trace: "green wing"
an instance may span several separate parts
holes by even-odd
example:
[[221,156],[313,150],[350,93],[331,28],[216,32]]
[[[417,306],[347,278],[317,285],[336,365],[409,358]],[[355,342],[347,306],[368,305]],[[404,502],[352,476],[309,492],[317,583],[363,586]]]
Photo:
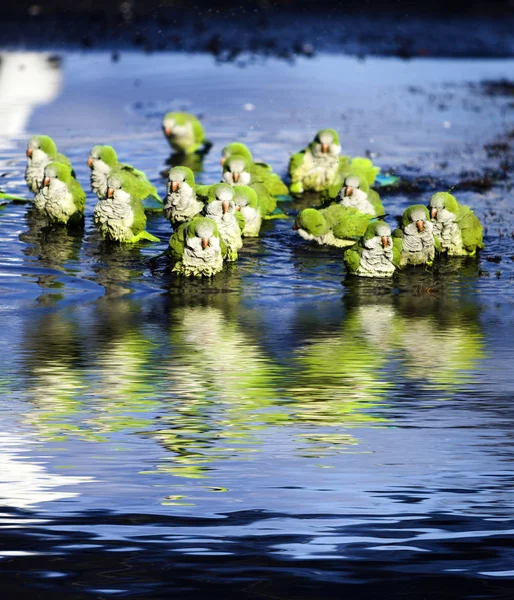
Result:
[[[328,225],[330,229],[349,216],[349,212],[347,208],[342,206],[338,203],[332,203],[326,208],[321,209],[320,211],[325,218]],[[354,209],[350,209],[353,211]]]
[[464,248],[469,252],[473,254],[476,250],[484,247],[483,240],[483,228],[478,218],[468,206],[461,205],[456,221],[460,228]]
[[63,163],[71,167],[72,167],[71,160],[65,155],[61,153],[57,153],[55,158],[53,162],[56,162]]
[[195,192],[198,200],[199,200],[205,203],[207,202],[209,194],[209,192],[212,186],[208,185],[200,185],[195,187]]
[[297,172],[303,165],[305,155],[305,151],[292,155],[289,162],[288,171],[294,182],[295,176]]
[[205,133],[204,129],[202,125],[198,119],[194,119],[192,123],[195,141],[198,145],[202,144],[205,138]]
[[239,226],[240,230],[243,231],[245,226],[245,220],[244,215],[240,212],[242,211],[236,211],[235,216]]
[[277,174],[273,172],[270,166],[264,163],[254,163],[250,169],[250,172],[252,176],[252,181],[261,182],[267,189],[270,194],[274,196],[279,196],[288,195],[289,191],[285,184]]
[[378,193],[374,189],[369,189],[368,194],[368,198],[375,210],[376,216],[380,216],[385,214],[385,212],[382,202]]
[[126,182],[127,189],[133,198],[135,198],[142,202],[142,205],[145,210],[154,211],[158,211],[162,210],[163,203],[157,192],[156,188],[141,171],[138,171],[127,165],[125,165],[120,169],[126,176],[127,184]]
[[357,240],[364,234],[370,222],[371,217],[354,209],[348,209],[348,214],[333,227],[333,232],[334,236],[340,239]]
[[133,212],[134,218],[131,229],[134,235],[135,236],[145,230],[146,224],[146,217],[142,203],[140,200],[131,196],[131,207]]
[[359,245],[355,245],[347,250],[344,254],[344,261],[347,268],[348,273],[352,274],[356,273],[359,268],[362,250]]
[[403,244],[403,231],[400,229],[395,229],[392,234],[393,248],[393,262],[394,266],[398,268],[400,265],[400,260]]
[[270,194],[265,186],[261,183],[251,183],[250,186],[256,193],[259,201],[264,210],[264,215],[270,214],[274,212],[276,208],[276,199]]
[[433,237],[434,241],[434,246],[435,250],[437,253],[441,252],[442,248],[442,246],[440,238],[436,235],[434,233]]
[[72,178],[69,183],[70,191],[71,191],[74,203],[78,211],[83,214],[85,210],[86,195],[85,192],[78,181],[76,179]]
[[380,171],[380,167],[374,166],[372,162],[369,158],[360,157],[356,157],[351,160],[351,171],[356,174],[366,179],[370,185],[372,185]]
[[223,257],[227,256],[228,251],[225,243],[221,237],[219,237],[220,243],[220,249]]
[[186,222],[181,225],[171,236],[169,242],[169,252],[174,258],[179,259],[183,256],[185,245],[185,241],[187,228],[190,223]]

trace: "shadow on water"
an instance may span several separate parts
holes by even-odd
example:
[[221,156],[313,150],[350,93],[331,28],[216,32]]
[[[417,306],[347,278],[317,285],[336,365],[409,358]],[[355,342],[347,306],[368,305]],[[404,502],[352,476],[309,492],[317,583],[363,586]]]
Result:
[[[264,511],[238,511],[213,519],[172,517],[140,514],[123,514],[93,511],[57,519],[48,516],[40,524],[31,512],[11,511],[2,514],[10,524],[27,521],[23,529],[6,529],[3,536],[5,550],[0,565],[0,584],[4,593],[19,597],[54,598],[56,593],[71,598],[106,598],[114,595],[135,598],[204,597],[220,593],[225,598],[315,598],[322,586],[324,598],[378,598],[511,598],[512,585],[507,571],[482,570],[481,565],[504,564],[509,561],[512,531],[503,523],[492,524],[483,519],[458,517],[437,511],[420,518],[406,510],[365,524],[366,514],[334,522],[332,515],[316,515],[315,520],[308,512],[298,517],[297,528],[306,532],[274,532],[274,526],[289,515]],[[287,557],[287,548],[316,543],[320,556]],[[323,534],[317,539],[307,532],[315,524]],[[473,531],[473,537],[457,535],[463,531]],[[190,541],[182,535],[186,531],[195,538]],[[322,558],[324,551],[334,556]],[[108,534],[93,533],[100,529]]]

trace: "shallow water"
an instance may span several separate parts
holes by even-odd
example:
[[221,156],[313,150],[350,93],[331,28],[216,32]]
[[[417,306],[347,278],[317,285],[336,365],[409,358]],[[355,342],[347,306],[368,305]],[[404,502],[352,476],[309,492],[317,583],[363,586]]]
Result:
[[[513,196],[507,180],[482,193],[465,191],[456,195],[474,208],[487,226],[486,247],[480,258],[443,263],[433,272],[403,273],[394,284],[345,280],[340,252],[307,246],[291,229],[291,219],[267,223],[261,238],[247,242],[239,261],[211,281],[182,281],[169,275],[165,261],[147,262],[166,246],[169,228],[163,219],[151,218],[148,227],[163,243],[129,248],[104,245],[91,225],[92,199],[85,160],[93,143],[112,142],[122,159],[144,169],[163,192],[168,147],[158,128],[163,111],[182,107],[201,114],[214,148],[199,168],[198,179],[207,183],[219,177],[219,148],[236,137],[248,141],[258,158],[269,160],[283,174],[290,151],[304,146],[317,128],[331,124],[341,130],[344,150],[353,155],[371,151],[378,163],[404,177],[438,174],[451,187],[466,171],[482,173],[493,162],[483,147],[503,134],[513,113],[507,98],[484,96],[479,83],[509,76],[513,61],[365,60],[326,56],[289,65],[271,60],[245,67],[217,65],[208,56],[122,54],[118,63],[105,54],[69,54],[59,60],[40,54],[3,54],[0,70],[0,187],[24,196],[24,146],[30,133],[47,132],[71,158],[88,195],[89,212],[84,232],[41,231],[25,205],[9,204],[0,211],[0,317],[4,332],[0,344],[4,367],[1,377],[0,496],[1,511],[0,586],[5,596],[31,592],[39,598],[127,596],[137,598],[200,597],[214,593],[233,598],[340,598],[342,594],[363,598],[510,598],[513,587],[513,380]],[[430,198],[388,192],[383,198],[393,216],[410,203]],[[290,216],[303,204],[283,203]]]

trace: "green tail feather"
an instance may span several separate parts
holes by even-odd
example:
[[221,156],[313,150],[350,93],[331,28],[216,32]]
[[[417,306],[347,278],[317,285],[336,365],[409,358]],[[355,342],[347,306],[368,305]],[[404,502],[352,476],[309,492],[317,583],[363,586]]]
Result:
[[30,203],[34,200],[25,198],[18,197],[8,193],[2,192],[0,192],[0,199],[3,199],[14,202],[26,203]]
[[136,243],[140,241],[144,240],[152,242],[160,242],[160,239],[154,236],[148,232],[147,231],[143,231],[138,234],[129,240],[128,241],[127,243]]

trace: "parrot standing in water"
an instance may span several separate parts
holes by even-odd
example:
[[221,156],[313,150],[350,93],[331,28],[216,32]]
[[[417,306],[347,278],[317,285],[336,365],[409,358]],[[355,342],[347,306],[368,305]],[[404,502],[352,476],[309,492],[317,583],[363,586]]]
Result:
[[393,241],[391,235],[391,230],[388,224],[381,220],[370,222],[363,236],[357,244],[347,250],[344,255],[344,261],[349,274],[365,277],[391,277],[395,271],[395,267],[393,263]]
[[130,173],[119,170],[108,177],[106,197],[98,201],[95,207],[93,218],[95,225],[105,239],[125,243],[135,243],[142,240],[158,242],[158,238],[145,231],[146,223],[146,217],[142,203],[134,193],[132,187],[135,180]]
[[187,155],[199,152],[207,152],[211,145],[205,138],[205,134],[204,129],[201,123],[194,115],[184,112],[169,112],[164,116],[162,124],[163,131],[173,151],[179,154]]
[[90,177],[91,189],[97,196],[99,200],[104,199],[107,192],[107,182],[109,175],[121,170],[131,176],[133,181],[131,187],[134,195],[141,201],[146,212],[162,212],[163,206],[162,200],[157,193],[156,187],[150,182],[144,172],[138,170],[127,164],[119,163],[117,155],[113,147],[106,145],[96,145],[91,150],[88,158],[87,163],[91,170]]
[[484,247],[483,240],[483,228],[478,218],[468,206],[460,205],[453,195],[440,191],[432,196],[429,203],[429,209],[432,223],[434,227],[434,233],[441,243],[441,252],[446,253],[450,256],[474,256],[478,250]]
[[168,252],[176,262],[172,270],[187,277],[210,277],[221,271],[223,267],[223,255],[226,251],[223,240],[220,235],[216,224],[212,219],[201,216],[196,216],[190,221],[182,224],[170,238]]
[[[56,144],[51,137],[44,135],[34,135],[29,140],[26,151],[27,159],[27,164],[25,172],[25,180],[29,188],[33,193],[37,193],[42,184],[44,176],[44,169],[47,164],[51,162],[57,162],[65,164],[71,167],[71,162],[68,157],[58,152]],[[76,176],[72,169],[72,177]]]
[[192,219],[203,210],[207,197],[209,186],[200,186],[196,185],[193,171],[187,167],[180,166],[170,169],[168,177],[167,196],[164,205],[164,214],[173,227],[177,227],[181,224]]
[[365,179],[354,176],[345,178],[345,183],[339,192],[336,202],[331,203],[328,207],[319,209],[307,208],[300,212],[295,221],[293,229],[297,230],[301,237],[309,241],[314,241],[320,245],[325,245],[337,247],[348,247],[353,245],[364,235],[369,224],[375,219],[384,215],[384,209],[378,194],[370,189]]
[[220,183],[210,187],[207,203],[204,210],[205,216],[213,220],[217,225],[220,236],[224,243],[226,249],[223,258],[229,262],[236,261],[238,257],[238,251],[243,245],[241,232],[244,228],[244,218],[240,211],[236,211],[236,206],[234,200],[234,188],[226,184]]
[[234,201],[237,209],[244,218],[244,226],[242,232],[243,237],[258,237],[261,229],[263,216],[262,215],[262,208],[259,202],[257,195],[253,189],[247,186],[234,186]]
[[396,267],[400,268],[410,265],[425,265],[430,266],[433,264],[436,253],[440,251],[441,245],[438,238],[435,236],[434,227],[430,220],[430,216],[426,207],[422,205],[412,205],[405,210],[402,217],[400,228],[396,229],[392,235],[393,239],[394,263]]
[[250,187],[255,191],[262,209],[263,218],[271,218],[277,206],[277,200],[268,190],[264,184],[254,180],[250,172],[251,164],[244,156],[234,154],[225,160],[223,168],[222,182],[231,186],[242,185]]
[[289,191],[286,185],[276,173],[274,173],[270,165],[260,162],[254,162],[252,154],[248,147],[245,144],[234,142],[222,148],[221,166],[223,167],[227,159],[234,155],[242,156],[246,160],[248,165],[247,169],[251,176],[254,183],[260,183],[264,185],[269,193],[274,196],[288,196]]
[[370,186],[374,181],[380,169],[374,166],[370,160],[360,157],[352,158],[340,155],[341,147],[337,132],[332,129],[323,129],[318,132],[312,142],[299,153],[292,155],[289,164],[289,173],[291,180],[290,191],[294,194],[301,194],[306,191],[327,193],[331,197],[336,194],[343,184],[345,177],[351,174],[359,175],[366,178]]
[[55,162],[49,162],[44,169],[44,176],[41,187],[34,197],[34,204],[36,209],[53,223],[70,224],[77,223],[83,220],[84,216],[86,195],[78,181],[73,177],[71,167],[67,164]]

